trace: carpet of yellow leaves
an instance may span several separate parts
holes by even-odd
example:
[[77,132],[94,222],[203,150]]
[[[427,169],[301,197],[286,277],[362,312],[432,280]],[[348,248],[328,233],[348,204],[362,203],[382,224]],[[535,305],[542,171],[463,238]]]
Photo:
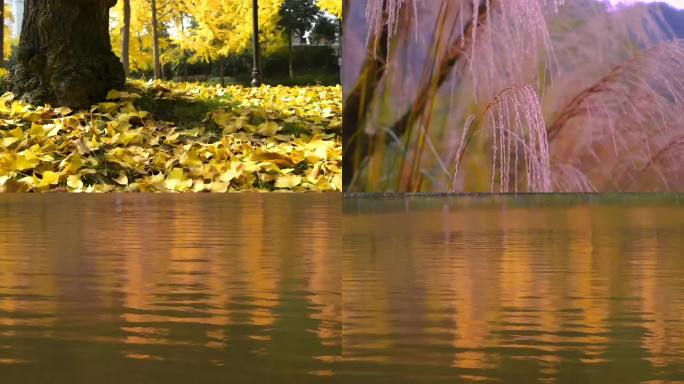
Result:
[[[106,101],[93,106],[87,111],[73,111],[66,107],[32,106],[7,93],[0,97],[0,192],[49,191],[97,192],[124,191],[163,192],[294,191],[341,191],[341,87],[268,87],[251,88],[238,86],[224,87],[185,83],[129,81],[127,91],[110,91]],[[151,95],[151,102],[205,103],[217,99],[228,101],[213,108],[191,127],[155,119],[151,113],[141,110],[139,104],[144,95]]]

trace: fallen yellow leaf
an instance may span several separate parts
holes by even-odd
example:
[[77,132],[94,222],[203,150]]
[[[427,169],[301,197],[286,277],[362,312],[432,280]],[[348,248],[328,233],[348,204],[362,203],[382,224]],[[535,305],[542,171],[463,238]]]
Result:
[[290,174],[289,175],[281,176],[276,179],[275,187],[283,189],[290,189],[301,184],[302,178],[303,177],[299,176]]
[[128,178],[126,174],[122,172],[115,178],[113,180],[120,185],[121,185],[125,186],[129,184]]

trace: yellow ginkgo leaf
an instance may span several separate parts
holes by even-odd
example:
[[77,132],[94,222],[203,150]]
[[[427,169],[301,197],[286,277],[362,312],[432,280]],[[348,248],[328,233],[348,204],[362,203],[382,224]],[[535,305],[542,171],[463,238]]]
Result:
[[55,113],[56,113],[60,115],[65,116],[73,112],[72,109],[71,109],[67,107],[60,107],[54,109]]
[[218,181],[216,181],[211,184],[211,191],[215,193],[224,193],[228,190],[229,184],[224,182]]
[[17,127],[17,128],[11,130],[7,132],[9,136],[19,139],[22,139],[24,136],[22,129]]
[[56,184],[58,184],[59,180],[59,174],[51,171],[45,171],[42,176],[42,178],[38,184],[35,186],[39,188],[45,187]]
[[275,136],[276,134],[280,129],[279,125],[275,122],[269,121],[270,122],[265,122],[258,125],[257,129],[257,133],[263,136],[270,137]]
[[201,134],[201,130],[199,128],[195,128],[193,129],[187,130],[180,132],[180,135],[185,136],[196,137]]
[[81,175],[69,175],[67,179],[67,186],[72,189],[75,190],[80,190],[82,189],[84,185],[81,179]]
[[180,192],[188,190],[193,184],[193,180],[186,177],[184,173],[182,168],[173,168],[167,175],[164,184],[167,189],[172,191],[176,191]]
[[139,95],[121,91],[111,90],[107,95],[106,99],[108,100],[125,99],[137,98],[141,97]]
[[29,131],[29,137],[35,139],[40,139],[46,136],[46,132],[43,126],[39,124],[33,123],[30,130]]
[[237,131],[238,127],[235,123],[235,116],[229,113],[222,109],[218,110],[210,113],[208,118],[223,130],[223,134],[228,134],[233,133]]
[[202,162],[199,158],[196,150],[190,150],[183,152],[180,156],[179,161],[182,166],[190,168],[200,167],[202,166]]
[[23,151],[18,154],[16,158],[15,163],[14,170],[18,171],[22,171],[34,168],[36,166],[40,163],[40,159],[34,154],[30,151],[26,150],[28,151]]
[[243,171],[244,167],[243,163],[238,161],[232,161],[230,167],[227,171],[220,175],[219,180],[225,183],[229,183],[233,180],[241,176]]
[[93,192],[102,193],[106,193],[111,191],[115,188],[114,187],[113,185],[105,184],[97,184],[93,186],[92,185]]
[[5,148],[7,148],[11,146],[13,144],[19,141],[21,139],[11,136],[10,137],[2,138],[4,139],[0,140],[0,145]]
[[300,176],[290,174],[288,175],[281,176],[276,179],[275,187],[283,189],[290,189],[301,184],[303,178]]
[[23,131],[19,127],[14,129],[6,132],[0,130],[0,134],[3,138],[0,141],[0,145],[6,148],[15,143],[23,139],[24,135]]
[[194,181],[193,187],[192,191],[197,193],[199,192],[203,192],[205,189],[205,185],[204,180],[200,179]]
[[129,184],[129,181],[127,176],[125,173],[121,172],[117,177],[113,179],[117,184],[125,186]]
[[72,174],[76,172],[81,168],[83,164],[82,159],[80,154],[76,153],[72,153],[60,162],[59,167],[62,171],[63,174]]
[[340,191],[342,191],[342,177],[338,174],[337,173],[334,177],[333,175],[332,184],[335,188],[335,190]]
[[46,131],[47,132],[46,137],[53,137],[57,135],[58,134],[62,127],[60,125],[52,124],[48,124],[50,125],[45,125]]

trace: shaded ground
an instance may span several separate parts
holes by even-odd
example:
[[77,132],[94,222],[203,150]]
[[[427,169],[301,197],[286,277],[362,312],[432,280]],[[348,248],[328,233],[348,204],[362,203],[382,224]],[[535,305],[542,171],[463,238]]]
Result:
[[92,106],[89,111],[73,111],[67,108],[28,105],[8,92],[0,98],[0,191],[78,191],[97,192],[120,191],[211,191],[216,192],[257,190],[310,191],[341,191],[341,87],[276,87],[208,86],[191,83],[129,81],[124,92],[111,91],[106,102]]

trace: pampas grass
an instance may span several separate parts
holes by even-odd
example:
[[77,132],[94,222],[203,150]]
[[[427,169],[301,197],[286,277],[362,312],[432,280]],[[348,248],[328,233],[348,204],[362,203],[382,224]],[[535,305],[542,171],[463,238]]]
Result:
[[[375,59],[374,82],[354,76],[344,77],[349,96],[357,92],[360,79],[373,86],[354,120],[345,119],[345,159],[355,152],[354,161],[345,163],[345,180],[350,191],[411,191],[497,192],[684,191],[683,147],[684,43],[674,40],[657,10],[643,5],[616,7],[590,0],[567,2],[556,0],[437,0],[429,2],[410,0],[369,0],[350,3],[351,7],[363,7],[364,18],[346,18],[346,34],[363,33],[369,48],[364,59],[345,49],[345,61]],[[366,23],[366,27],[350,32],[353,23]],[[375,50],[379,35],[384,42],[380,53]],[[346,98],[344,107],[359,106]]]

